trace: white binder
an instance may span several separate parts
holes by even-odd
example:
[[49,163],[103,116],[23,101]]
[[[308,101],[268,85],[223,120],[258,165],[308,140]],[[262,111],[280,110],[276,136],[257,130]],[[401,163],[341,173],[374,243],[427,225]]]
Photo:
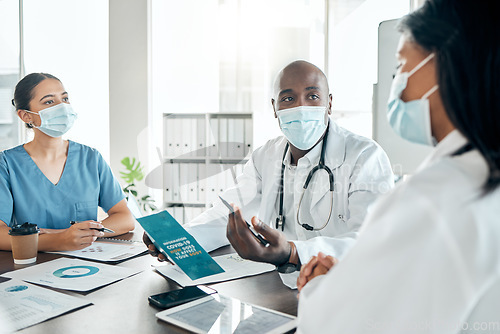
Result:
[[[230,173],[230,169],[226,169],[222,171],[217,175],[217,191],[217,196],[221,195],[228,187],[228,181],[231,176]],[[219,166],[223,169],[229,166],[225,165],[221,165]]]
[[173,152],[173,157],[178,157],[183,154],[182,153],[182,135],[183,137],[182,130],[183,130],[182,125],[182,119],[178,118],[174,118],[172,119],[173,129],[173,147],[174,145]]
[[193,207],[184,207],[184,218],[183,216],[184,223],[189,223],[194,217]]
[[207,194],[206,185],[206,165],[204,164],[196,164],[197,170],[197,201],[201,203],[205,203],[206,201],[206,192]]
[[239,131],[244,130],[242,129],[238,130],[235,126],[235,119],[233,118],[228,118],[227,121],[227,147],[226,145],[227,152],[226,150],[227,154],[226,156],[232,158],[236,157],[236,147],[235,140],[236,132]]
[[164,163],[163,168],[164,190],[163,188],[164,194],[164,201],[168,202],[169,201],[173,201],[173,178],[172,180],[173,174],[173,168],[172,164],[168,163]]
[[172,201],[181,201],[180,194],[180,183],[179,164],[177,163],[173,163],[172,166],[172,172],[171,176],[172,182]]
[[181,136],[181,149],[180,154],[182,157],[186,157],[191,156],[191,151],[193,150],[193,146],[194,142],[192,140],[192,134],[193,130],[192,125],[192,120],[188,118],[180,118],[179,120],[181,123],[181,127],[182,131]]
[[173,207],[173,216],[181,225],[185,223],[184,220],[184,207]]
[[219,191],[218,178],[221,173],[221,166],[218,164],[211,163],[207,165],[207,175],[206,182],[207,194],[206,192],[207,199],[207,203],[211,204],[217,200],[217,195]]
[[168,207],[167,206],[166,211],[175,218],[175,214],[174,207]]
[[206,132],[205,119],[204,117],[202,118],[198,118],[196,121],[196,150],[197,154],[196,155],[200,157],[204,157],[206,154]]
[[[225,175],[226,179],[225,182],[225,186],[224,190],[235,186],[236,184],[235,180],[236,174],[236,170],[235,172],[236,167],[237,166],[233,165],[231,167],[225,170]],[[233,174],[234,172],[234,176]]]
[[189,201],[188,198],[189,189],[188,178],[189,168],[189,164],[184,163],[180,163],[179,166],[179,201],[185,202]]
[[245,125],[246,119],[239,118],[233,119],[234,129],[233,137],[229,140],[234,143],[234,149],[233,156],[238,158],[242,158],[245,157],[245,148],[244,144],[245,140]]
[[197,203],[198,201],[197,186],[197,177],[198,171],[197,164],[193,163],[189,163],[191,164],[187,164],[187,182],[188,180],[187,189],[187,201],[190,203]]
[[190,123],[190,147],[189,156],[192,157],[197,157],[198,144],[197,146],[198,138],[197,128],[198,122],[198,118],[191,118],[193,119],[189,119]]
[[219,150],[220,157],[228,157],[228,120],[225,118],[219,118],[219,136],[218,140]]
[[174,156],[174,127],[173,118],[168,116],[167,116],[165,117],[164,118],[164,155],[166,157],[170,157]]
[[244,136],[244,143],[245,147],[244,150],[244,155],[246,156],[253,151],[253,139],[252,141],[253,135],[253,122],[252,118],[248,118],[244,120],[245,125]]
[[211,157],[217,157],[218,155],[218,142],[219,126],[218,119],[216,118],[211,118],[209,123],[210,125],[210,130],[208,136],[208,141],[209,139],[208,146],[208,155]]

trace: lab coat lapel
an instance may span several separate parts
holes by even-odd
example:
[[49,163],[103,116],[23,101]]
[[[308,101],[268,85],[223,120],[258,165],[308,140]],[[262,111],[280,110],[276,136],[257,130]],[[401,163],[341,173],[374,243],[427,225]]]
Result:
[[[342,165],[345,159],[346,150],[345,145],[345,137],[341,132],[341,130],[332,119],[330,122],[325,154],[325,163],[331,170],[334,176],[334,183],[336,182],[335,177],[336,173],[336,169]],[[311,199],[311,211],[324,196],[330,196],[329,191],[329,183],[326,171],[317,171],[314,177],[320,177],[321,182],[318,182],[315,186]],[[314,187],[312,183],[309,187]],[[313,190],[312,188],[307,191]],[[319,162],[319,157],[317,163]]]
[[272,217],[278,200],[278,194],[280,183],[281,168],[284,149],[287,141],[284,139],[277,147],[275,154],[269,154],[268,156],[273,158],[267,163],[270,165],[263,167],[266,168],[265,174],[266,178],[265,180],[263,175],[262,188],[262,199],[259,212],[259,218],[264,222],[269,224],[274,227],[276,217]]

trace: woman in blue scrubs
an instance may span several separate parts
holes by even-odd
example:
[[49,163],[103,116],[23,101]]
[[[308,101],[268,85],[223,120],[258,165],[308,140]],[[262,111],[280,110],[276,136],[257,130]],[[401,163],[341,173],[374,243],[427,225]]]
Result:
[[[34,137],[32,141],[0,153],[0,250],[10,250],[9,226],[26,222],[34,223],[40,226],[39,251],[72,250],[81,249],[91,245],[99,236],[109,236],[126,233],[134,228],[135,221],[127,206],[121,187],[113,175],[110,168],[97,150],[69,140],[63,140],[62,136],[71,128],[77,116],[69,102],[68,95],[59,79],[49,74],[41,73],[33,73],[28,75],[17,84],[13,101],[20,119],[34,130]],[[108,213],[108,217],[101,222],[97,221],[98,206]],[[114,230],[114,234],[103,233],[96,230],[104,227]],[[77,221],[81,223],[71,225],[69,221]]]

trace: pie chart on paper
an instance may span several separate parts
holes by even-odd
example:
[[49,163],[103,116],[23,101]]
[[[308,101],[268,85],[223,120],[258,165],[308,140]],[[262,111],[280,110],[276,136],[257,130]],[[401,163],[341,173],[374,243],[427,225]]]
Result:
[[94,275],[95,274],[99,271],[99,268],[92,266],[69,266],[71,267],[67,267],[61,268],[53,272],[53,275],[60,278],[76,278]]
[[62,257],[56,259],[38,264],[34,266],[23,268],[2,274],[2,277],[14,278],[23,281],[55,288],[76,291],[89,291],[100,287],[123,279],[133,275],[142,270],[104,264],[100,264],[83,260]]

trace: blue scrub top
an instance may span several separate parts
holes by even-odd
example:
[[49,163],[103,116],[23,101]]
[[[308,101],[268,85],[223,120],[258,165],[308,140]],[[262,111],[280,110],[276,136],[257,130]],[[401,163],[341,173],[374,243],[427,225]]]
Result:
[[69,141],[67,160],[61,177],[57,185],[48,180],[29,155],[22,145],[0,152],[0,220],[12,226],[13,222],[21,223],[28,222],[37,224],[41,228],[61,229],[70,227],[70,221],[97,220],[98,205],[106,212],[125,197],[118,182],[114,177],[110,168],[97,150],[84,145]]

